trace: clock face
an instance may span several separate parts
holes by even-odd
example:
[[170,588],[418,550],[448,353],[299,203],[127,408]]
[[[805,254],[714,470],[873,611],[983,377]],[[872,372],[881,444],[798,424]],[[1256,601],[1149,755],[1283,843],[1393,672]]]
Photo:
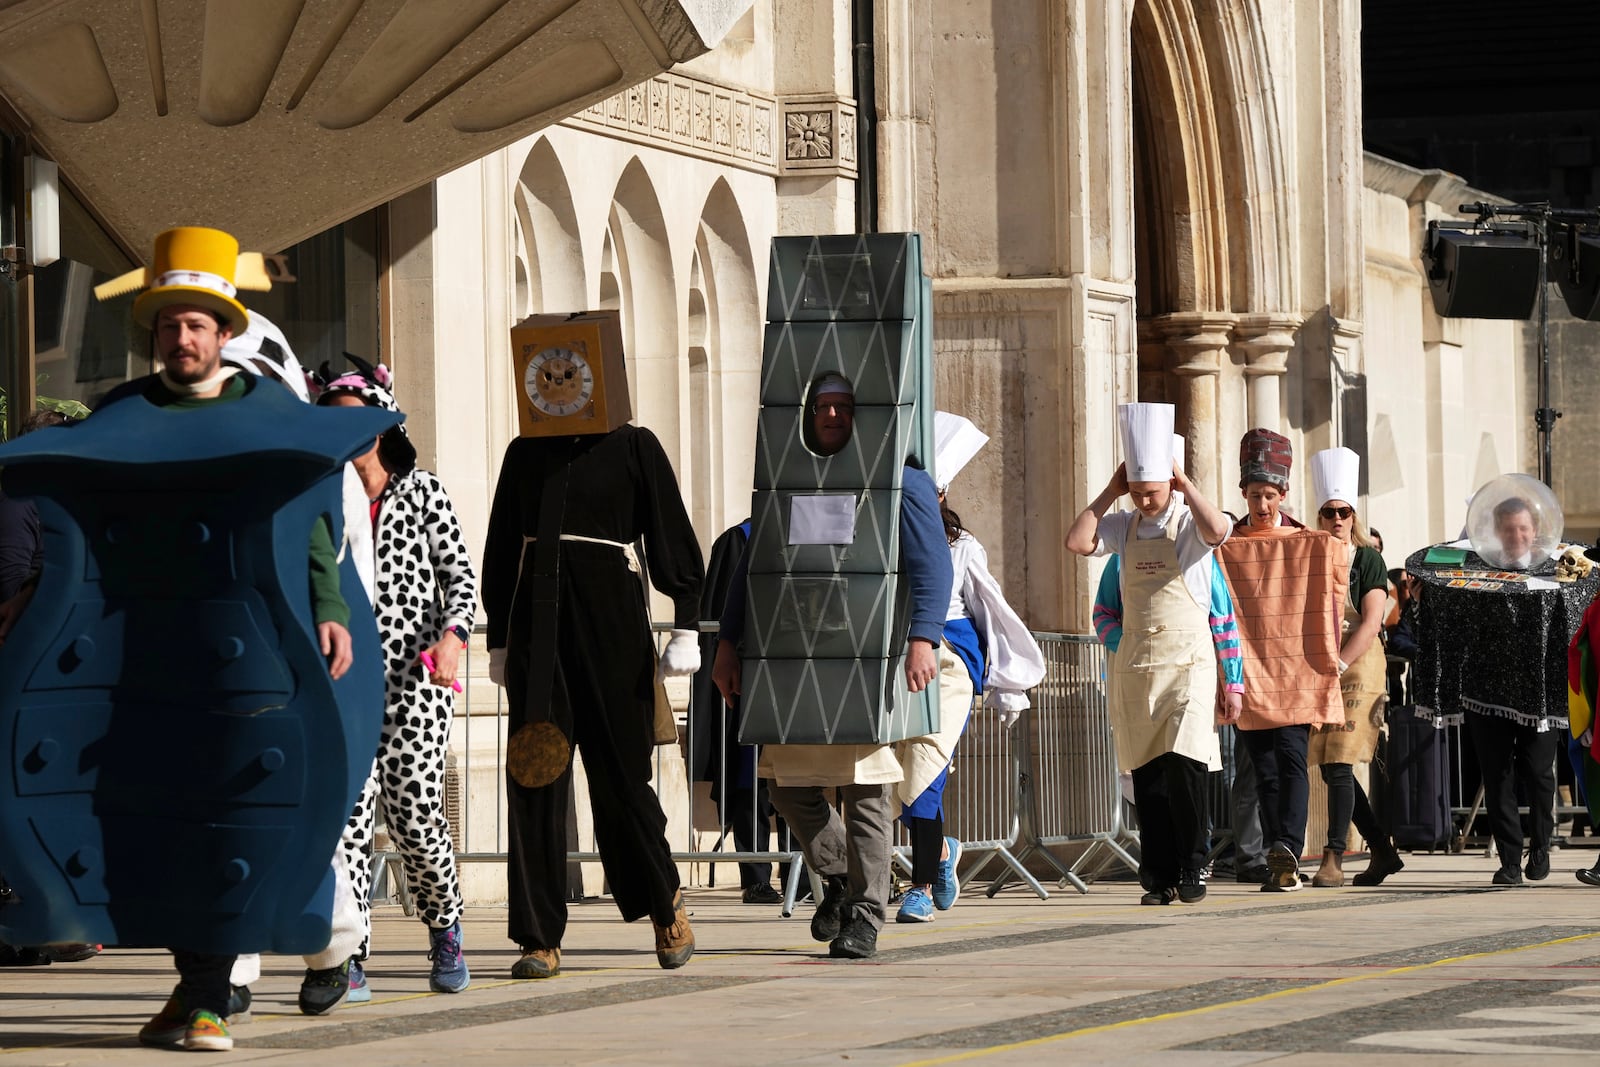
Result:
[[594,373],[586,357],[576,349],[564,347],[550,347],[537,352],[527,365],[524,377],[524,389],[533,407],[546,416],[561,417],[576,414],[589,405],[594,393]]

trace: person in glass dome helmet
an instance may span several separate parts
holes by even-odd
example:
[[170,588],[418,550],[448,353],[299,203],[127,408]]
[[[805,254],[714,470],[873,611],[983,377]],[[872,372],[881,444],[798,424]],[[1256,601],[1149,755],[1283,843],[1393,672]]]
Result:
[[1500,543],[1504,560],[1503,565],[1509,569],[1527,569],[1533,562],[1535,544],[1539,536],[1539,525],[1538,518],[1529,502],[1523,498],[1513,496],[1501,501],[1493,508],[1494,532]]

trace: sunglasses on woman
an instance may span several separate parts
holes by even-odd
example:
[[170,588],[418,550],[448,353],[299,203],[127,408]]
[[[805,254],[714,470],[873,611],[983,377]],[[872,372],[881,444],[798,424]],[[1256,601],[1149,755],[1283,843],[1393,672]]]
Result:
[[1348,519],[1353,513],[1353,508],[1349,507],[1338,507],[1326,506],[1320,509],[1319,514],[1323,519],[1332,520],[1336,519],[1341,520]]

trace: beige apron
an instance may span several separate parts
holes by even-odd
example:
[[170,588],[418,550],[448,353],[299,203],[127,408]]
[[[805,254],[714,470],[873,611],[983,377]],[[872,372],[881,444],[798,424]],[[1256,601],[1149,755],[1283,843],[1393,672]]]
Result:
[[965,663],[945,641],[938,648],[940,715],[940,729],[934,734],[895,742],[895,749],[903,769],[904,777],[897,787],[899,799],[905,805],[911,805],[952,762],[955,748],[964,731],[974,703],[973,685]]
[[[1387,661],[1381,640],[1375,637],[1368,649],[1339,678],[1345,711],[1345,723],[1314,727],[1309,744],[1307,760],[1308,766],[1339,763],[1352,764],[1371,761],[1376,748],[1387,691]],[[1343,632],[1345,636],[1360,622],[1359,608],[1347,594],[1343,620]]]
[[1175,538],[1178,522],[1175,514],[1162,537],[1142,540],[1130,535],[1122,552],[1123,630],[1120,644],[1112,659],[1111,716],[1119,769],[1127,772],[1172,751],[1219,771],[1221,764],[1214,715],[1219,676],[1209,622],[1209,605],[1198,604],[1183,578]]

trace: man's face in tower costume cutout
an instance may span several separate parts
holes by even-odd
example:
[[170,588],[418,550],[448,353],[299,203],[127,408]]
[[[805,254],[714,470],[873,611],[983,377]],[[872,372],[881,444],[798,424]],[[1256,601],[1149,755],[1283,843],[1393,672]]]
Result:
[[831,456],[842,450],[849,442],[853,429],[854,403],[853,394],[834,390],[818,393],[811,406],[812,434],[816,452],[823,456]]

